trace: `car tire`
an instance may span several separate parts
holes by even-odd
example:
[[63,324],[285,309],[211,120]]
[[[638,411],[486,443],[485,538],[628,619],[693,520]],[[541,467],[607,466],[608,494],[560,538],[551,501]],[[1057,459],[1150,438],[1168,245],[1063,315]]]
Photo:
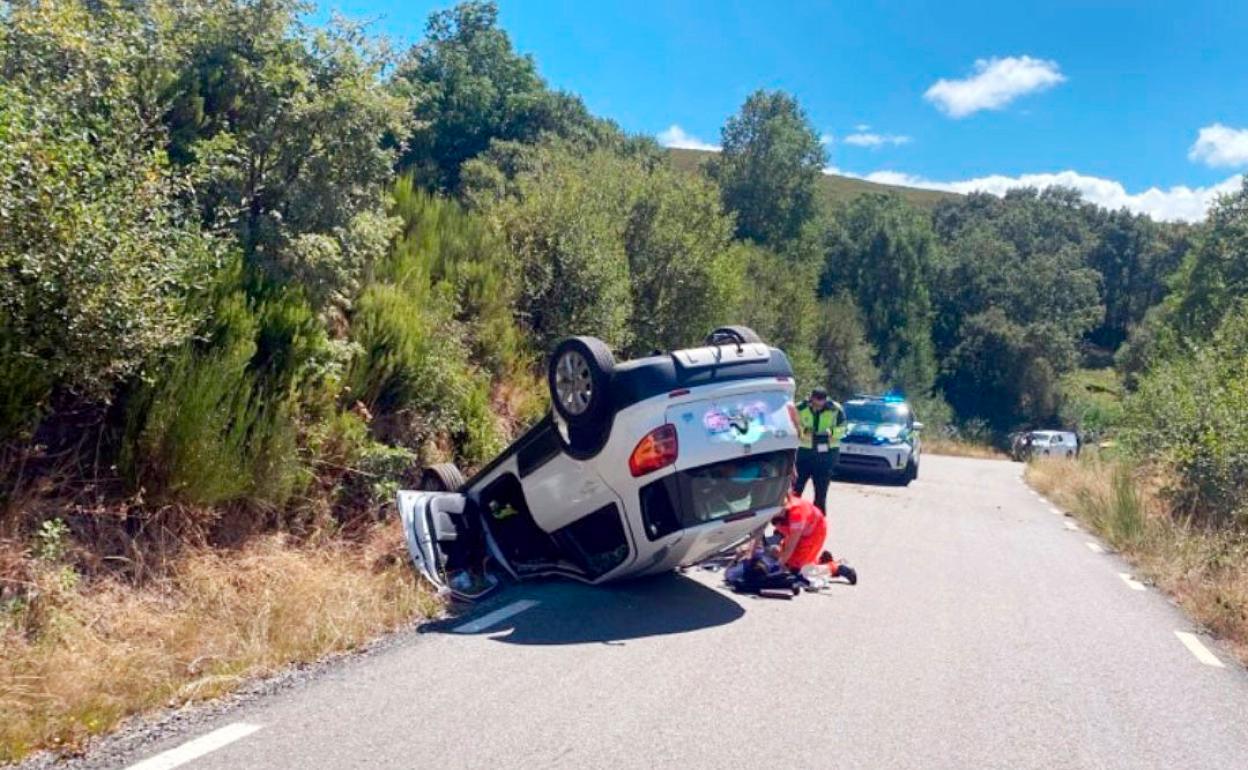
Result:
[[431,466],[424,469],[421,476],[419,487],[419,491],[442,492],[459,492],[466,484],[465,477],[458,467],[450,463],[444,463]]
[[710,345],[742,343],[740,344],[763,343],[762,339],[755,331],[748,327],[739,325],[720,326],[710,332],[705,339],[705,344]]
[[610,399],[609,384],[614,372],[614,357],[605,343],[595,337],[581,336],[564,339],[556,347],[548,363],[548,384],[554,409],[570,428],[580,431],[601,424],[610,414]]
[[917,480],[919,469],[918,465],[912,458],[908,463],[905,472],[905,482],[907,485],[911,482]]

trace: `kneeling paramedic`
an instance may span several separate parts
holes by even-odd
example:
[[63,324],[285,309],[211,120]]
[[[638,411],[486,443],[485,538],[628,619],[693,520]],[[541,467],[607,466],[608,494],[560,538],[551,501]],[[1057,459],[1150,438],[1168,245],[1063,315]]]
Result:
[[800,574],[805,567],[816,565],[826,566],[829,577],[845,577],[852,585],[857,583],[856,571],[846,565],[838,563],[824,547],[827,534],[827,517],[810,502],[791,492],[786,498],[784,511],[773,518],[771,523],[782,539],[775,556],[792,572]]
[[802,494],[808,481],[814,479],[814,504],[821,513],[826,513],[826,494],[839,452],[839,441],[845,430],[846,419],[842,407],[834,401],[830,401],[825,388],[817,387],[812,390],[809,398],[797,406],[799,428],[799,445],[797,457],[797,475],[794,490],[798,497]]

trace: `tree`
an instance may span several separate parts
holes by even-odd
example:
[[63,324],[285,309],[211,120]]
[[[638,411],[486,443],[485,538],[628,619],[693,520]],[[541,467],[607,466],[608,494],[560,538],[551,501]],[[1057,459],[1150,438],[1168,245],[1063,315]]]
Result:
[[940,385],[961,419],[984,419],[996,430],[1007,430],[1019,424],[1052,418],[1060,401],[1060,377],[1078,364],[1080,345],[1085,335],[1103,321],[1106,312],[1100,302],[1101,274],[1087,266],[1089,250],[1097,243],[1094,233],[1099,210],[1085,204],[1073,190],[1011,190],[1003,199],[980,193],[940,204],[933,215],[934,226],[946,249],[931,282],[936,303],[934,336],[941,365]]
[[824,297],[843,291],[849,292],[863,313],[868,341],[876,348],[875,361],[885,381],[915,395],[930,393],[937,373],[932,343],[932,311],[928,288],[937,260],[938,246],[926,217],[896,197],[879,194],[859,196],[838,212],[835,228],[831,231],[820,286]]
[[815,347],[816,354],[826,373],[824,384],[833,398],[843,400],[855,394],[873,392],[880,388],[880,375],[873,361],[875,352],[867,341],[860,313],[851,295],[845,290],[838,295],[822,300],[819,306],[819,322]]
[[748,241],[733,244],[730,260],[744,270],[744,289],[734,313],[734,320],[755,330],[770,344],[785,351],[794,369],[799,392],[824,383],[828,373],[816,352],[820,319],[818,300],[813,288],[818,282],[819,266],[815,261],[791,254],[783,255]]
[[1245,179],[1239,191],[1221,197],[1209,211],[1205,225],[1192,250],[1188,252],[1174,278],[1174,293],[1166,308],[1169,323],[1182,335],[1193,338],[1207,338],[1237,302],[1248,295],[1248,179]]
[[362,270],[386,250],[394,227],[385,214],[385,195],[391,176],[393,153],[381,147],[384,134],[398,131],[404,102],[383,88],[378,78],[386,61],[379,48],[365,39],[359,28],[341,22],[320,30],[308,30],[297,18],[304,6],[295,0],[207,0],[202,4],[178,5],[169,36],[181,60],[178,75],[168,88],[169,107],[165,115],[171,138],[170,155],[196,178],[204,225],[234,231],[254,279],[300,283],[316,306],[347,303],[357,289]]
[[42,400],[56,388],[90,400],[108,400],[116,383],[143,370],[159,354],[180,344],[191,335],[200,313],[186,297],[216,255],[217,243],[201,234],[183,203],[191,192],[169,168],[163,150],[163,135],[143,86],[154,59],[148,31],[137,17],[113,4],[63,3],[12,6],[0,26],[0,293],[0,368],[7,394],[0,409],[0,436],[37,416]]
[[548,349],[562,336],[590,333],[623,350],[631,343],[632,292],[625,236],[630,208],[640,181],[639,168],[607,150],[583,154],[555,144],[534,147],[502,146],[494,153],[470,164],[467,175],[482,188],[466,190],[468,196],[499,229],[519,266],[520,282],[519,306],[525,323],[539,349]]
[[958,344],[945,361],[941,384],[950,404],[962,420],[983,419],[997,432],[1005,432],[1025,423],[1036,423],[1056,417],[1060,404],[1059,376],[1063,370],[1061,352],[1053,349],[1061,346],[1061,338],[1042,325],[1025,326],[1012,322],[1001,308],[992,308],[965,319]]
[[734,320],[730,315],[742,290],[743,266],[732,260],[730,250],[732,220],[722,212],[717,188],[704,179],[657,166],[645,173],[631,205],[624,237],[629,262],[632,309],[630,327],[634,336],[630,352],[642,355],[654,349],[673,350],[694,344],[714,327]]
[[422,184],[445,192],[459,189],[461,165],[485,151],[493,140],[534,143],[545,133],[591,146],[615,131],[611,125],[590,115],[578,97],[549,89],[537,72],[532,58],[515,52],[507,33],[498,26],[496,3],[472,1],[430,15],[424,40],[412,48],[397,70],[393,81],[395,90],[409,98],[412,110],[399,168],[411,171]]
[[722,132],[722,151],[707,164],[708,174],[720,184],[725,208],[737,215],[737,236],[776,248],[800,235],[802,230],[816,215],[819,203],[817,183],[826,159],[819,137],[795,99],[785,92],[759,90],[749,96],[738,114],[729,119]]
[[1087,265],[1101,274],[1102,301],[1106,309],[1101,323],[1089,333],[1089,339],[1109,350],[1117,350],[1126,339],[1131,329],[1142,321],[1146,312],[1163,299],[1167,291],[1166,279],[1177,267],[1188,246],[1185,227],[1159,225],[1146,216],[1133,214],[1125,209],[1105,215],[1097,226],[1097,239],[1088,254]]
[[683,347],[701,338],[715,326],[731,320],[742,286],[743,263],[730,252],[732,220],[722,212],[715,187],[704,179],[674,171],[643,151],[581,150],[564,142],[550,142],[535,146],[499,142],[481,158],[465,165],[465,195],[498,224],[517,260],[522,275],[519,305],[542,348],[569,334],[597,334],[626,355]]

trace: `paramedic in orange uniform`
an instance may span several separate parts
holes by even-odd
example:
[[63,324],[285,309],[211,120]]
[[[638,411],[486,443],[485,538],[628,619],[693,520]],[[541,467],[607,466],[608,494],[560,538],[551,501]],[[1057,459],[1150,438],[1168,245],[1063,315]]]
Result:
[[804,566],[818,564],[826,565],[830,576],[845,578],[852,586],[857,584],[857,572],[846,564],[837,562],[824,546],[827,535],[827,520],[822,511],[811,502],[790,491],[786,498],[784,511],[772,519],[772,525],[783,540],[772,554],[791,571],[799,574]]
[[827,534],[826,519],[814,504],[790,492],[786,499],[784,512],[772,519],[772,523],[776,531],[782,538],[776,558],[793,572],[799,572],[806,565],[819,563],[819,557],[822,551]]

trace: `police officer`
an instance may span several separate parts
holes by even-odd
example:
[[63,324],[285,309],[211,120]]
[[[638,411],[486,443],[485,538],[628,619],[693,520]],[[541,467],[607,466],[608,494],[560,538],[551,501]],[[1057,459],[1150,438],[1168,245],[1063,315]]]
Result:
[[826,493],[839,451],[839,441],[844,432],[846,419],[841,405],[828,399],[827,391],[821,387],[813,388],[808,399],[797,406],[800,438],[797,460],[797,475],[794,490],[800,497],[809,479],[815,483],[814,504],[826,516]]

